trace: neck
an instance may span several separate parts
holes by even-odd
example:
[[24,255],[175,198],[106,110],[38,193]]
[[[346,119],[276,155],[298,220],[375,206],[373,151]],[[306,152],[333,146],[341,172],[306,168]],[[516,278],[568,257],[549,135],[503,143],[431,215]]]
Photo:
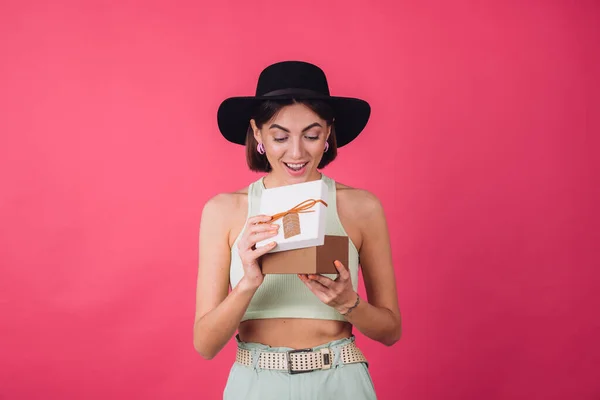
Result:
[[273,173],[273,170],[264,177],[263,182],[265,188],[272,188],[289,185],[319,180],[322,178],[322,173],[316,170],[310,174],[305,177],[301,178],[292,178],[288,176],[281,176],[278,174]]

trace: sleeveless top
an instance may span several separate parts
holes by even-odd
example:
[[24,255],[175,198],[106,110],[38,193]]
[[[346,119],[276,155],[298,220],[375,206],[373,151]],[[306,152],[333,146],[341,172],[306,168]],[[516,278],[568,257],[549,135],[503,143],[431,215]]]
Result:
[[[307,318],[345,321],[344,317],[333,308],[324,303],[306,287],[296,274],[266,274],[263,282],[254,295],[241,321],[252,319],[281,318]],[[328,186],[328,202],[325,235],[348,236],[342,225],[337,212],[336,189],[335,181],[321,174],[321,178]],[[248,191],[248,209],[247,218],[258,215],[260,210],[260,200],[262,192],[265,188],[263,181],[264,177],[250,184]],[[242,278],[244,274],[237,248],[237,244],[244,232],[246,225],[244,227],[236,239],[231,249],[230,282],[232,289],[236,286]],[[358,282],[358,276],[359,254],[353,242],[349,239],[349,265],[345,266],[349,269],[353,288],[357,292]],[[323,274],[332,279],[336,278],[337,274]]]

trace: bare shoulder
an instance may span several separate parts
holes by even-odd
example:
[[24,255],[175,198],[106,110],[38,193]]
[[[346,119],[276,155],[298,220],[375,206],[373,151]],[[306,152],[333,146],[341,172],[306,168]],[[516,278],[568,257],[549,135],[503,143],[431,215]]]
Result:
[[372,193],[366,190],[352,187],[344,184],[336,182],[336,189],[337,209],[340,220],[342,224],[358,250],[362,253],[367,237],[373,237],[373,231],[380,231],[381,227],[385,226],[385,219],[381,203],[377,197]]
[[369,191],[364,189],[356,188],[340,183],[336,183],[336,190],[338,194],[338,208],[343,209],[345,213],[351,213],[353,218],[361,219],[368,219],[382,215],[382,205],[378,197]]
[[243,188],[233,192],[225,192],[217,194],[210,198],[204,205],[204,212],[216,213],[222,215],[228,215],[241,207],[239,206],[247,205],[247,188]]
[[208,199],[202,210],[201,225],[210,229],[214,233],[216,233],[215,229],[221,229],[221,231],[227,238],[230,245],[240,231],[240,226],[246,218],[248,202],[248,188],[246,187],[236,191],[219,193]]

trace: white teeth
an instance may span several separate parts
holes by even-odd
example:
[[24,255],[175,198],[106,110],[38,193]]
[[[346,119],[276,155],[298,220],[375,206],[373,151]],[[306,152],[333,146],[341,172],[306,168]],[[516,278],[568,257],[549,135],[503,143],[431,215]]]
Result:
[[298,170],[304,167],[307,163],[297,164],[292,164],[286,163],[286,165],[292,169],[297,170]]

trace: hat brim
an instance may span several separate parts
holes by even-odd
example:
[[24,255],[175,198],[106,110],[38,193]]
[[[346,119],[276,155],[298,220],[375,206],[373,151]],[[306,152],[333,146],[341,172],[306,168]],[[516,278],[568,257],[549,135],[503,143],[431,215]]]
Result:
[[[371,109],[369,103],[361,99],[355,98],[332,96],[311,96],[293,95],[294,99],[318,99],[326,101],[333,108],[335,120],[335,130],[337,147],[343,147],[355,139],[364,129],[370,117]],[[220,104],[217,114],[218,127],[222,135],[229,141],[236,144],[245,145],[248,126],[254,110],[257,105],[266,100],[281,100],[290,99],[290,95],[282,96],[232,97],[225,100]]]

